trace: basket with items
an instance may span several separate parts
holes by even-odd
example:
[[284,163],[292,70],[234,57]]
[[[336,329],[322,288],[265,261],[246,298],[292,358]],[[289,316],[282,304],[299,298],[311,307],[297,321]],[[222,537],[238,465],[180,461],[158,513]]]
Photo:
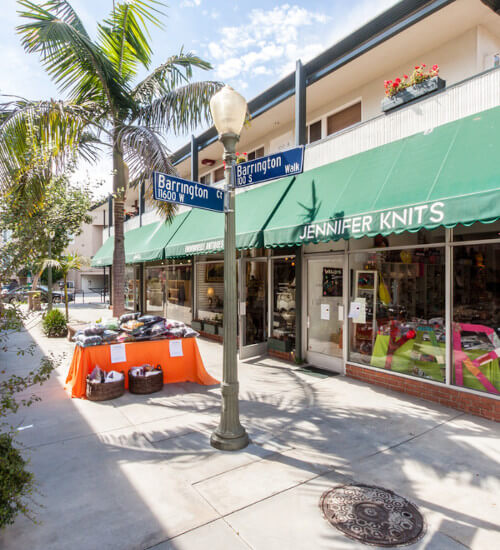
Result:
[[112,371],[106,372],[96,365],[91,374],[87,375],[86,392],[86,396],[88,400],[95,401],[103,401],[113,399],[122,396],[125,391],[125,377],[123,372]]
[[161,390],[163,386],[163,371],[160,365],[154,366],[147,364],[142,365],[142,366],[129,369],[128,374],[128,384],[130,393],[137,394],[150,394]]

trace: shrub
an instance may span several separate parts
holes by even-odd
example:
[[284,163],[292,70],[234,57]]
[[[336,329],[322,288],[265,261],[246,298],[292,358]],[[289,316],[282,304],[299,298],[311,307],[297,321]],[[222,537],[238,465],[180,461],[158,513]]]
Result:
[[50,337],[61,337],[67,335],[67,323],[63,313],[58,309],[53,309],[47,313],[44,317],[42,325],[45,334]]
[[30,515],[26,500],[28,500],[34,489],[34,478],[33,474],[25,469],[27,463],[20,454],[19,450],[14,447],[12,437],[5,432],[0,435],[0,529],[5,526],[13,523],[16,515],[20,512],[30,518]]

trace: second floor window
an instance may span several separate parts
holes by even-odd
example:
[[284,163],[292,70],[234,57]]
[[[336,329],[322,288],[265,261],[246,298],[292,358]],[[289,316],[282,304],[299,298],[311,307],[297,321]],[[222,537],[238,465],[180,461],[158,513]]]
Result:
[[308,126],[308,143],[312,143],[321,139],[322,137],[322,121],[320,120]]
[[327,135],[331,135],[357,123],[361,121],[361,102],[359,102],[331,115],[327,119]]
[[213,182],[216,183],[224,179],[224,168],[222,165],[221,167],[215,170],[214,175]]
[[206,185],[210,185],[211,182],[210,173],[200,177],[199,180],[200,183]]
[[264,156],[264,147],[261,147],[257,149],[248,153],[248,161],[254,160],[255,159],[260,158]]

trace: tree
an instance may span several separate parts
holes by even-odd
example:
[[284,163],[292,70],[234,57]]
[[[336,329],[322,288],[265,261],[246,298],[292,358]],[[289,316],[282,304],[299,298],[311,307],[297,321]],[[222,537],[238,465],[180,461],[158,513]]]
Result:
[[[165,5],[157,0],[130,0],[118,2],[107,19],[98,25],[97,40],[91,38],[68,0],[47,0],[40,4],[27,0],[17,0],[21,8],[20,16],[29,21],[17,28],[26,52],[39,54],[44,67],[62,91],[69,91],[69,101],[59,104],[59,115],[53,105],[35,102],[12,105],[0,130],[0,140],[5,136],[15,145],[18,133],[12,128],[18,123],[16,112],[23,118],[36,109],[43,114],[44,137],[57,144],[52,148],[57,152],[64,150],[64,139],[74,145],[88,131],[110,147],[113,165],[113,186],[114,206],[113,307],[116,317],[124,311],[124,203],[129,185],[146,184],[153,170],[175,173],[161,133],[184,133],[210,119],[209,100],[222,84],[212,81],[192,82],[193,69],[210,70],[210,64],[192,53],[181,52],[170,57],[141,81],[133,85],[141,67],[150,70],[152,52],[148,32],[148,25],[162,26],[160,9]],[[158,207],[168,221],[176,213],[172,204],[162,202]],[[61,135],[50,124],[59,117],[65,122]]]
[[64,294],[66,317],[66,321],[69,321],[68,303],[67,282],[67,276],[71,270],[80,270],[87,263],[87,259],[81,256],[78,253],[74,252],[62,256],[58,259],[46,259],[43,264],[43,268],[50,267],[58,268],[62,273],[64,284]]
[[43,269],[43,263],[48,254],[48,231],[53,234],[51,241],[51,253],[55,257],[60,256],[70,243],[73,237],[82,232],[82,224],[92,222],[88,212],[92,204],[93,195],[87,184],[79,186],[70,182],[68,174],[51,180],[46,185],[42,196],[35,205],[28,204],[31,199],[12,193],[0,197],[0,230],[9,232],[10,238],[0,246],[0,274],[3,278],[19,272],[22,268],[27,268],[35,274],[34,289]]

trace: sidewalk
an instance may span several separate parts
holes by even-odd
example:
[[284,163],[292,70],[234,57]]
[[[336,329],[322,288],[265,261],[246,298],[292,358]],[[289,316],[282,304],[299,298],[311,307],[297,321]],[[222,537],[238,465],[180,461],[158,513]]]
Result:
[[[404,548],[442,550],[471,548],[481,550],[500,545],[499,508],[500,425],[414,398],[338,376],[319,376],[274,359],[258,358],[240,362],[241,420],[252,440],[247,449],[236,453],[218,452],[209,445],[210,434],[217,424],[220,410],[220,388],[199,386],[190,383],[165,385],[162,392],[148,396],[125,395],[117,400],[100,403],[69,399],[62,388],[73,347],[68,341],[43,338],[39,324],[31,323],[30,331],[16,337],[24,342],[35,341],[42,353],[51,350],[68,353],[65,364],[38,393],[44,400],[18,413],[18,425],[31,427],[19,432],[19,440],[28,447],[33,470],[40,485],[38,526],[22,517],[0,534],[0,548],[7,550],[117,549],[194,550],[354,549],[369,548],[345,537],[324,520],[318,505],[321,494],[336,484],[365,483],[388,488],[416,504],[426,519],[426,534],[418,543]],[[221,378],[222,346],[200,339],[199,346],[208,371],[217,378]],[[87,320],[100,315],[102,310],[80,307],[70,311],[75,319]],[[0,368],[22,372],[31,366],[1,357]]]

